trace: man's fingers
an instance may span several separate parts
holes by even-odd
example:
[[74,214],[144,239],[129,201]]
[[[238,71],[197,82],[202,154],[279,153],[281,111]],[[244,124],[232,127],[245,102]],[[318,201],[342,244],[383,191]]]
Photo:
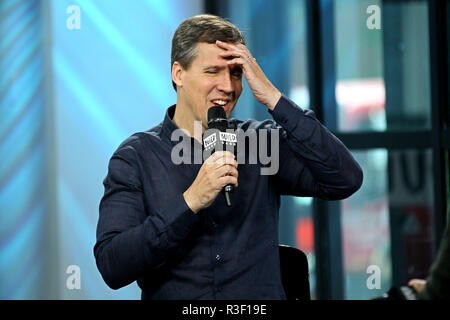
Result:
[[225,164],[231,164],[237,167],[237,162],[235,158],[234,154],[228,151],[216,151],[204,162],[210,165],[214,165],[216,168],[221,166]]
[[217,170],[217,175],[220,177],[230,175],[236,177],[238,177],[238,171],[234,166],[228,165],[224,165]]
[[229,51],[224,51],[218,54],[223,58],[232,57],[237,58],[239,57],[244,58],[248,56],[250,56],[245,52],[237,50],[227,50]]
[[238,181],[237,177],[233,176],[225,176],[218,178],[219,189],[221,189],[225,186],[229,184],[231,184],[237,187],[238,187]]
[[251,63],[256,60],[245,45],[239,43],[237,44],[231,44],[223,42],[217,40],[216,43],[219,48],[226,50],[218,54],[224,58],[228,58],[233,57],[227,64],[233,64],[244,65],[246,62]]
[[213,164],[215,168],[219,168],[225,165],[230,165],[236,168],[238,167],[238,165],[237,161],[233,158],[228,157],[226,158],[221,158],[215,161]]
[[245,60],[243,61],[247,61],[251,62],[256,60],[255,59],[250,53],[251,52],[240,50],[233,50],[229,49],[231,50],[224,51],[218,54],[223,58],[225,59],[228,58],[232,58],[236,59],[237,58],[241,58]]
[[227,49],[227,50],[231,48],[233,46],[230,44],[225,42],[219,41],[221,40],[216,40],[216,45],[221,48],[223,49]]
[[240,50],[248,54],[250,53],[248,49],[244,44],[240,43],[228,43],[217,40],[216,43],[217,46],[223,49],[230,50]]
[[240,58],[234,58],[230,60],[229,59],[226,63],[229,65],[238,65],[243,67],[246,61],[244,58],[238,57]]
[[238,172],[236,168],[232,166],[228,165],[225,165],[218,170],[219,177],[217,179],[220,188],[222,188],[226,185],[228,184],[232,184],[238,187]]
[[210,159],[213,161],[216,161],[217,159],[229,156],[230,157],[235,157],[234,154],[229,151],[223,150],[225,151],[217,151],[212,154],[207,160]]
[[420,279],[413,279],[408,282],[408,285],[413,287],[416,291],[420,293],[425,287],[426,285],[426,280]]

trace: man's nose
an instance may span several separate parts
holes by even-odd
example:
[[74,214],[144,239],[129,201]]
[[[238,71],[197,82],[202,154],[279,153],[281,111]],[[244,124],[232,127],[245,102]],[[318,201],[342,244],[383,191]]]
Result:
[[218,90],[222,91],[225,93],[232,93],[234,90],[233,83],[231,78],[231,74],[228,72],[224,72],[220,78],[219,80],[218,87],[217,85]]

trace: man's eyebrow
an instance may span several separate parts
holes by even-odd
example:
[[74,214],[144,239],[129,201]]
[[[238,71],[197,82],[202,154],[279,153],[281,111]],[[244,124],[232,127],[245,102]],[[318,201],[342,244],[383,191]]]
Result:
[[[203,70],[213,70],[217,71],[222,70],[226,68],[226,66],[209,65],[204,67],[203,66]],[[231,71],[234,72],[239,71],[237,72],[242,72],[242,68],[238,66],[234,66]]]
[[204,70],[210,69],[217,70],[221,70],[225,68],[225,66],[211,65],[206,65],[208,66],[204,66],[203,69]]

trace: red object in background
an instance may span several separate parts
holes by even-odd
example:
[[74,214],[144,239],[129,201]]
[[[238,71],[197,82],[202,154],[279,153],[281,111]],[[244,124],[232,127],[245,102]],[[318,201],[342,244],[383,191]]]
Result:
[[408,217],[403,227],[404,229],[404,237],[406,273],[408,278],[425,278],[429,273],[429,269],[432,263],[432,234],[431,225],[432,213],[429,207],[422,205],[405,205],[402,209],[402,213]]
[[305,253],[309,253],[313,251],[314,247],[314,229],[313,220],[308,217],[301,217],[303,218],[298,218],[296,223],[295,230],[296,242],[296,246]]

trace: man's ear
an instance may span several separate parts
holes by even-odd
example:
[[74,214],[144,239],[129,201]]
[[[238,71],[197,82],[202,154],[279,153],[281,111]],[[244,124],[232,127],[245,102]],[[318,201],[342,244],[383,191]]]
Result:
[[184,70],[184,69],[181,64],[177,61],[175,61],[172,66],[172,80],[177,86],[178,87],[182,87],[183,84],[182,77]]

